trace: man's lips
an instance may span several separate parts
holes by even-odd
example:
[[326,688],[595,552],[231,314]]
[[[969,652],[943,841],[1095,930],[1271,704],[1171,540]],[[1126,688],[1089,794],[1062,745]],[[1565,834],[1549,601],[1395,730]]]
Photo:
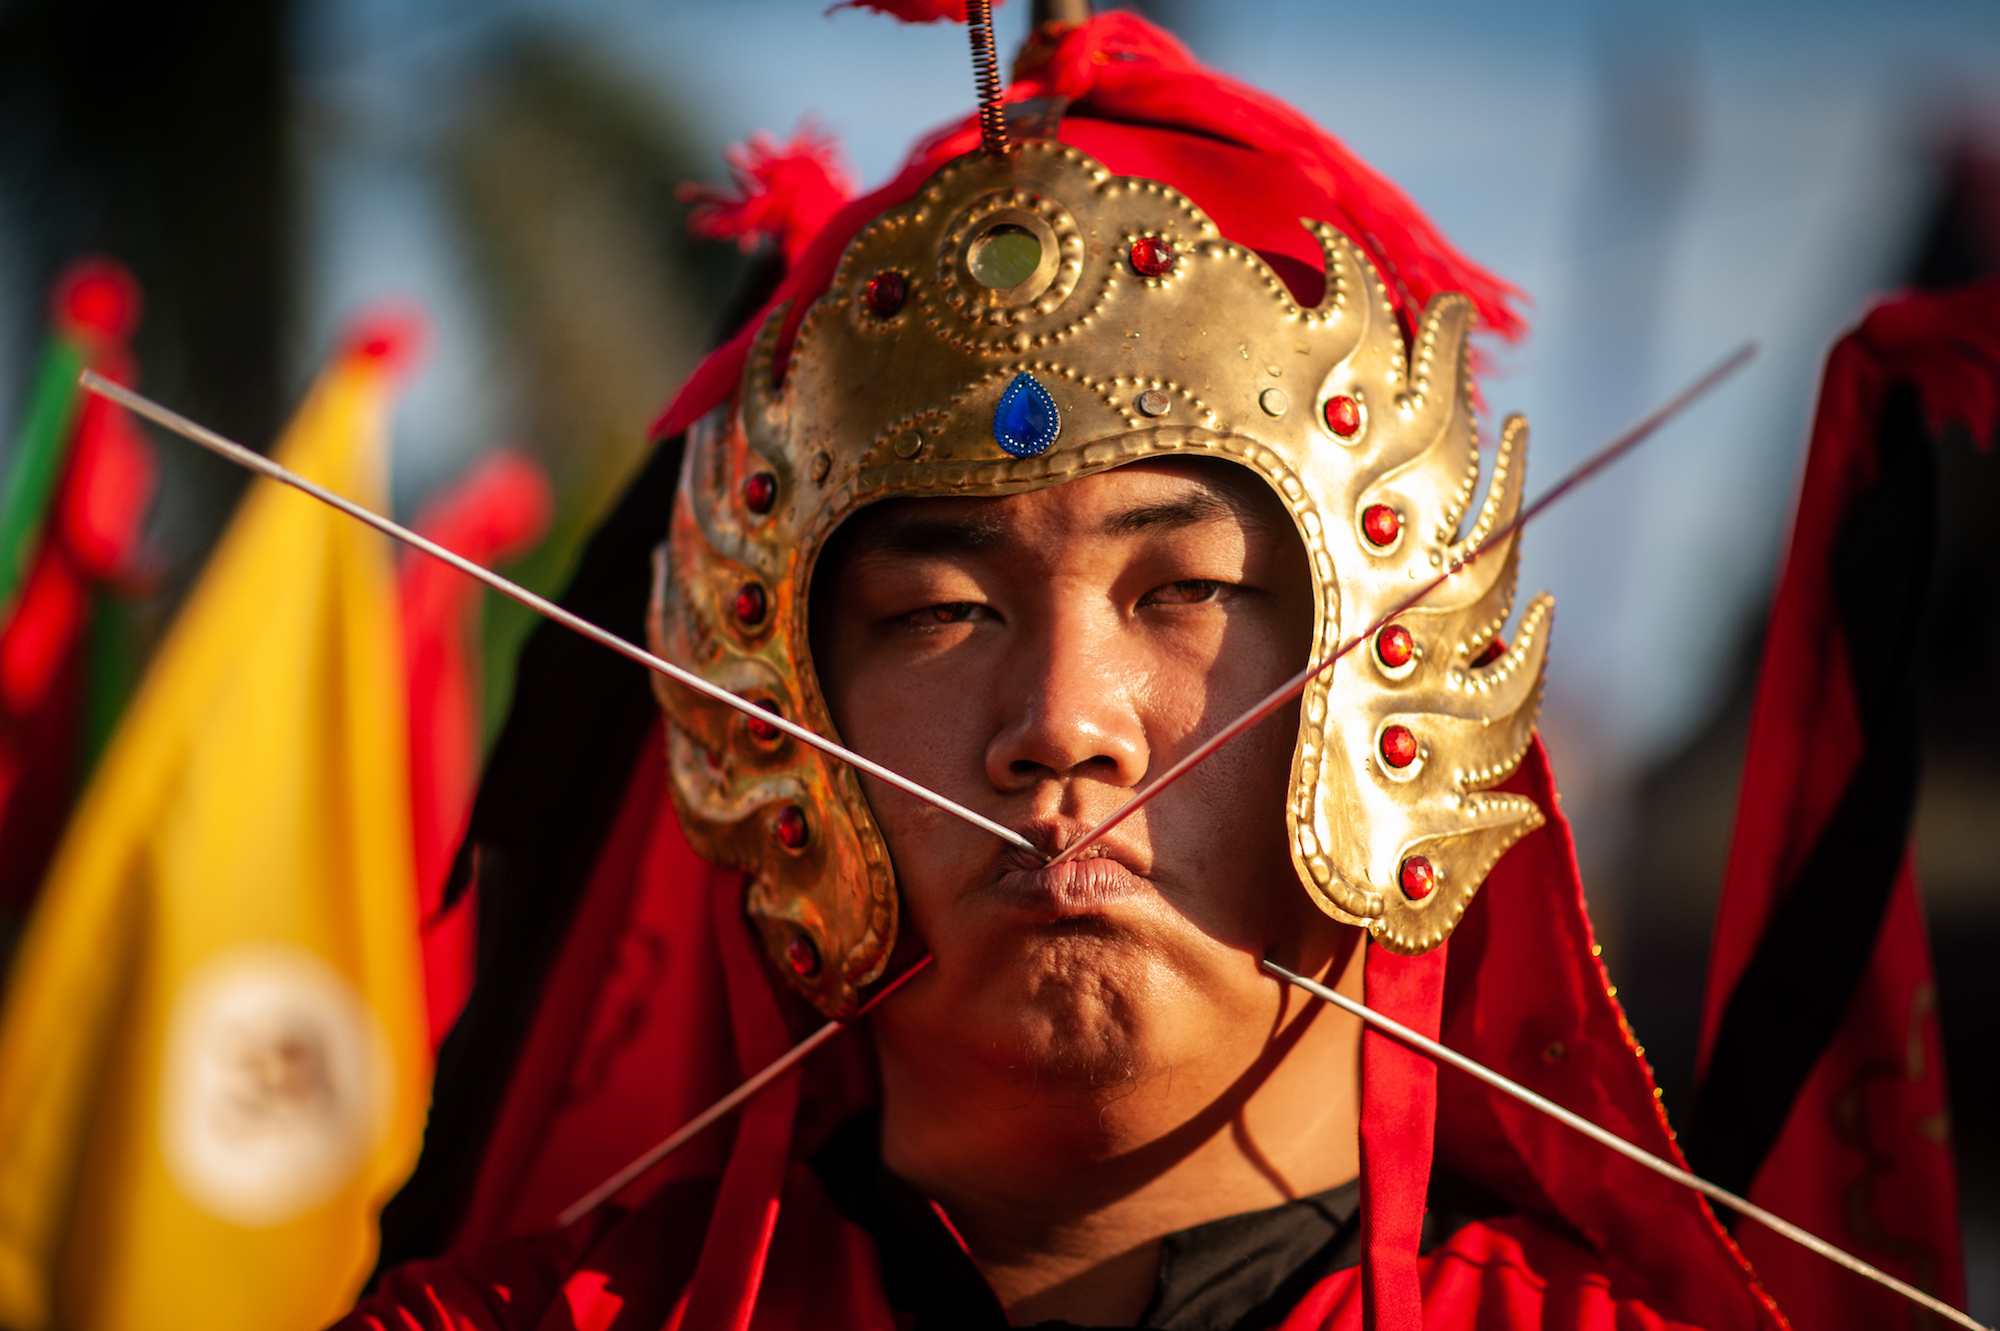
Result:
[[992,893],[1005,903],[1038,918],[1051,921],[1100,913],[1106,906],[1153,891],[1152,884],[1110,855],[1094,855],[1053,867],[1024,863],[1026,855],[1009,856],[1013,865],[993,880]]

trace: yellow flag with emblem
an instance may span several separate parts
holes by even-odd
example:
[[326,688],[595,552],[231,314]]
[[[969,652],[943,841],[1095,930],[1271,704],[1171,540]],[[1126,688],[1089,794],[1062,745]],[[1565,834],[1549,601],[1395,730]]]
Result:
[[[404,687],[391,554],[384,538],[301,494],[257,480],[181,612],[72,819],[18,953],[0,1017],[0,1324],[17,1331],[117,1331],[187,1327],[276,1331],[322,1327],[349,1306],[375,1257],[375,1214],[415,1163],[428,1096],[428,1064],[411,845]],[[316,385],[281,441],[277,458],[308,477],[375,509],[385,505],[388,418],[409,334],[381,330],[354,338]]]

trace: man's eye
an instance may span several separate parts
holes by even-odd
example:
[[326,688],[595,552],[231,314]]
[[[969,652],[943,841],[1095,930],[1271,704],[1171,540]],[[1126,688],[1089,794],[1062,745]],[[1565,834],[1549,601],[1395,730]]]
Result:
[[913,614],[912,620],[919,625],[948,624],[961,623],[973,618],[982,607],[976,602],[952,602],[927,607]]
[[1166,584],[1147,594],[1141,601],[1141,605],[1163,605],[1196,604],[1213,601],[1219,597],[1227,585],[1221,581],[1204,579],[1189,579]]

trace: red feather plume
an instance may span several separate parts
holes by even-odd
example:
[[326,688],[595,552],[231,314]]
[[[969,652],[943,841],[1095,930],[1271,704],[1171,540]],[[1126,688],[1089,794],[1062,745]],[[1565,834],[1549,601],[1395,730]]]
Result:
[[[1381,272],[1406,330],[1438,292],[1461,292],[1473,301],[1485,330],[1511,341],[1526,333],[1522,293],[1457,251],[1403,191],[1290,105],[1199,64],[1179,41],[1138,15],[1115,11],[1079,24],[1037,31],[1017,62],[1006,102],[1058,97],[1068,104],[1060,135],[1089,149],[1114,172],[1157,178],[1181,190],[1212,215],[1223,235],[1285,264],[1298,299],[1318,301],[1319,251],[1298,222],[1307,215],[1332,223],[1362,248]],[[909,200],[935,170],[981,143],[978,119],[971,115],[921,140],[896,178],[875,192],[824,213],[818,237],[801,226],[785,231],[789,271],[765,309],[789,303],[776,351],[779,376],[805,311],[828,286],[847,243],[881,212]],[[659,438],[678,433],[730,395],[739,383],[761,316],[700,364],[653,427]],[[914,19],[962,11],[933,0],[852,0],[859,5]],[[744,235],[719,218],[713,234]],[[1246,171],[1262,190],[1241,189]]]
[[681,201],[697,204],[687,222],[692,233],[703,238],[734,240],[747,252],[768,238],[781,246],[788,263],[796,260],[800,252],[852,195],[854,184],[841,163],[838,142],[809,119],[802,121],[789,142],[781,144],[761,130],[724,153],[734,181],[729,187],[683,182],[675,193]]

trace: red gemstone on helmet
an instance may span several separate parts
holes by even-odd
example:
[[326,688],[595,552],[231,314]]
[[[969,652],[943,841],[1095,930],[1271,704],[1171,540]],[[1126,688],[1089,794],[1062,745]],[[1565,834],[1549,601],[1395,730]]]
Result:
[[819,951],[809,936],[803,933],[795,933],[787,944],[787,961],[794,973],[802,978],[813,978],[820,969]]
[[878,317],[887,318],[899,312],[907,300],[908,280],[900,273],[891,269],[875,274],[864,287],[864,300],[871,313]]
[[764,589],[757,583],[743,584],[732,599],[732,610],[738,621],[746,625],[753,626],[763,622],[767,608],[767,599]]
[[1412,733],[1407,727],[1398,724],[1387,727],[1382,733],[1380,746],[1383,758],[1390,766],[1399,769],[1409,766],[1417,757],[1417,744]]
[[[769,744],[777,741],[783,733],[778,727],[766,721],[752,717],[746,721],[748,731],[753,738],[761,743]],[[779,707],[775,702],[767,700],[759,700],[758,705],[773,714],[779,714]]]
[[1131,264],[1135,271],[1144,276],[1157,277],[1165,275],[1174,268],[1176,261],[1175,249],[1167,239],[1156,237],[1145,237],[1133,242],[1129,255]]
[[1350,438],[1359,430],[1361,423],[1360,406],[1351,396],[1337,395],[1328,400],[1325,406],[1325,418],[1330,431],[1343,438]]
[[1399,874],[1399,882],[1404,895],[1411,900],[1421,900],[1429,895],[1435,886],[1435,871],[1430,861],[1424,856],[1411,856],[1402,863]]
[[1414,655],[1414,640],[1409,631],[1401,625],[1391,624],[1379,631],[1376,637],[1376,652],[1382,664],[1392,669],[1400,668],[1410,662]]
[[774,834],[781,845],[790,850],[802,850],[809,840],[809,830],[805,813],[797,805],[785,805],[779,810],[774,825]]
[[1400,531],[1400,517],[1396,510],[1385,504],[1373,504],[1363,512],[1362,523],[1364,534],[1371,543],[1378,547],[1386,547],[1394,543]]
[[775,502],[777,491],[777,480],[771,472],[757,472],[746,478],[743,484],[743,502],[749,511],[756,514],[768,513]]

